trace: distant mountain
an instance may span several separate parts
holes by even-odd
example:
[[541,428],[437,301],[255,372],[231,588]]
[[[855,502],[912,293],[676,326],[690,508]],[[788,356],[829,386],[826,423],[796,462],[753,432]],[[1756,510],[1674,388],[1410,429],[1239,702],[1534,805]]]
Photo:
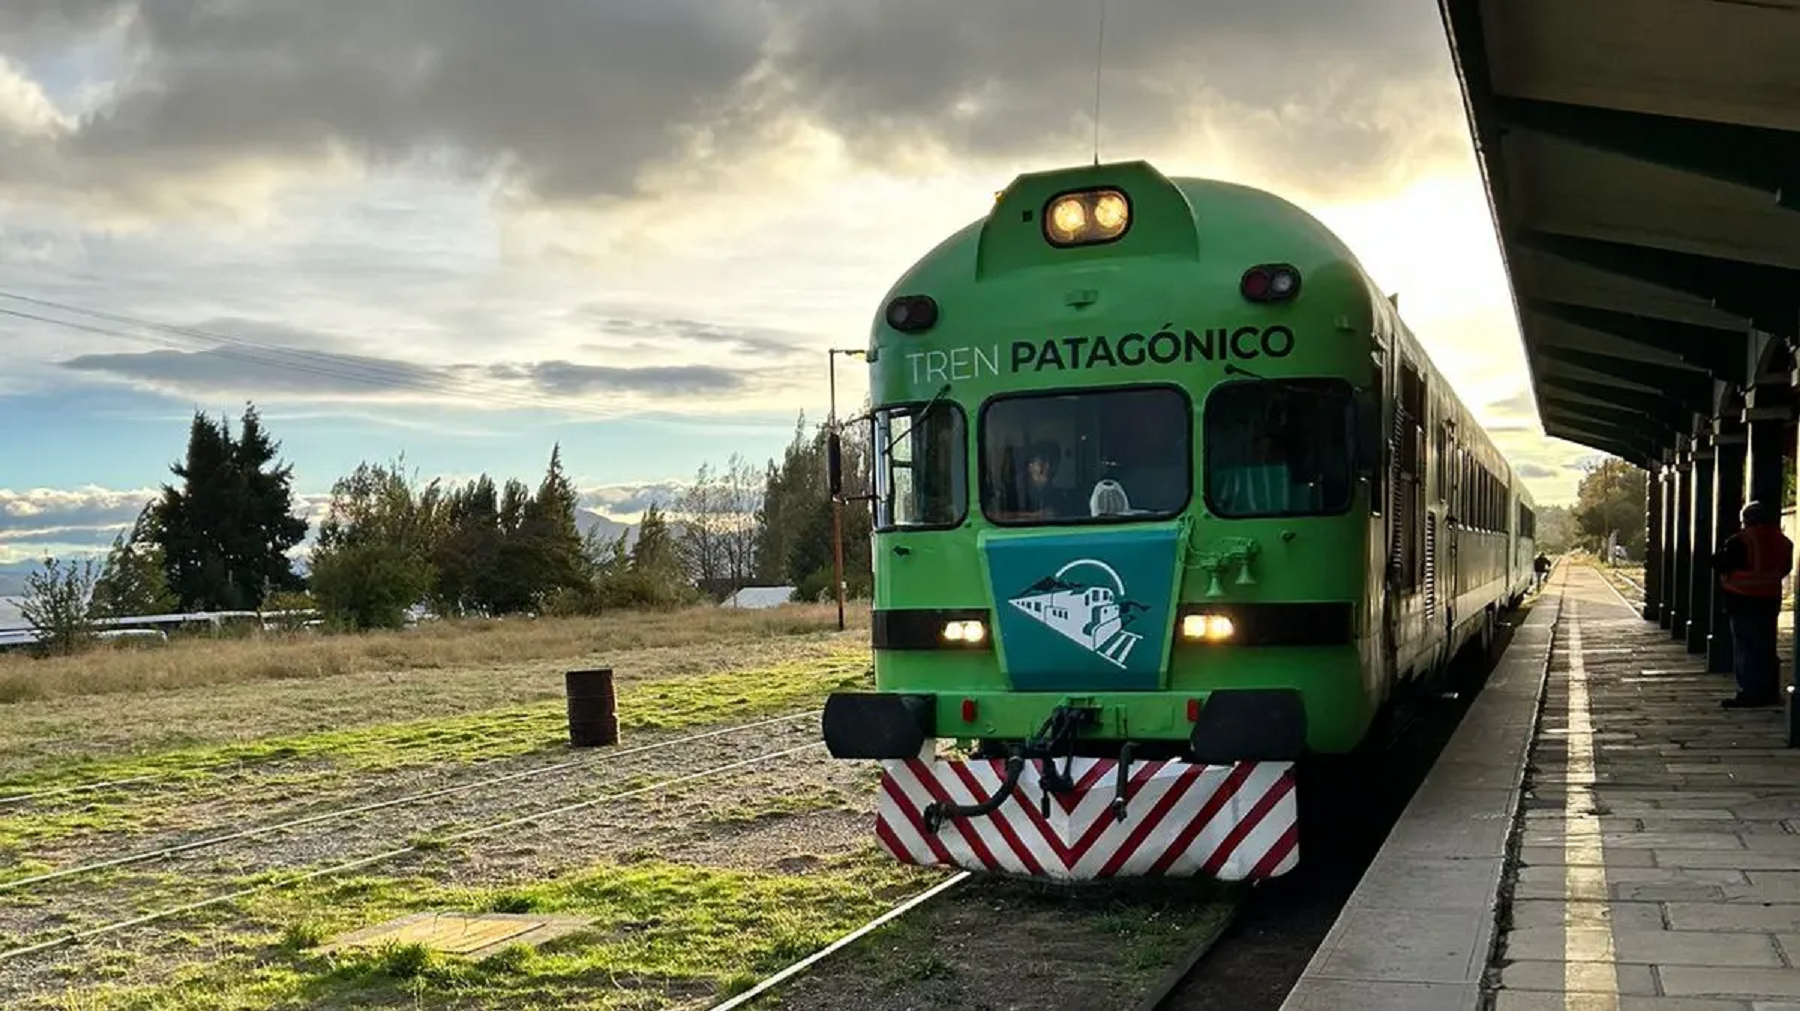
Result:
[[21,595],[24,591],[26,579],[31,573],[40,567],[42,562],[35,560],[7,563],[0,563],[0,597]]
[[590,510],[578,509],[576,515],[576,525],[584,537],[591,531],[597,531],[596,536],[608,542],[615,540],[624,533],[627,547],[635,545],[639,528],[635,525],[628,524]]
[[[625,534],[627,548],[636,544],[638,527],[590,510],[577,509],[576,525],[584,537],[591,530],[597,530],[599,536],[609,542]],[[41,560],[22,560],[24,561],[0,563],[0,597],[15,597],[23,594],[27,577],[41,566]],[[309,561],[310,543],[305,551],[296,553],[292,558],[294,570],[303,577],[309,574]]]

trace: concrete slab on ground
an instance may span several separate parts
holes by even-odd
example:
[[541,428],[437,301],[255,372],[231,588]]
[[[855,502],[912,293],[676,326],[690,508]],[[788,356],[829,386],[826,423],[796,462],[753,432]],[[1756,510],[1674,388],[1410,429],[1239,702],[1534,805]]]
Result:
[[537,946],[586,927],[591,921],[578,917],[525,914],[434,912],[428,911],[408,915],[343,935],[322,947],[326,952],[351,947],[376,948],[389,944],[421,944],[435,951],[479,960],[514,944]]

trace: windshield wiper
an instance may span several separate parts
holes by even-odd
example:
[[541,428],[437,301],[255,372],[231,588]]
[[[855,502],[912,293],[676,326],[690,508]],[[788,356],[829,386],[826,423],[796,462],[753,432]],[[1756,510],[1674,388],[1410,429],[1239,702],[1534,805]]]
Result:
[[911,416],[911,422],[906,429],[892,436],[883,449],[882,455],[884,458],[890,455],[893,448],[901,438],[908,436],[917,423],[925,419],[936,406],[940,402],[950,393],[952,387],[945,383],[917,414]]

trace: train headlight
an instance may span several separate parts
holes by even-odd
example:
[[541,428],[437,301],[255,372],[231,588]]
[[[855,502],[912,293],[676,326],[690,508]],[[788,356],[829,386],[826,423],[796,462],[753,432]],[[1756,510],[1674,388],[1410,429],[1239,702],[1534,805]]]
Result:
[[1131,222],[1131,205],[1125,194],[1118,189],[1098,189],[1058,195],[1050,200],[1043,213],[1044,235],[1052,245],[1065,247],[1109,242],[1118,239],[1128,230]]
[[946,623],[941,633],[943,640],[950,643],[967,644],[977,644],[985,641],[986,631],[984,623],[979,620],[960,620]]
[[1220,642],[1230,639],[1235,632],[1235,625],[1228,616],[1215,614],[1190,614],[1183,617],[1181,625],[1181,634],[1184,639],[1211,642]]

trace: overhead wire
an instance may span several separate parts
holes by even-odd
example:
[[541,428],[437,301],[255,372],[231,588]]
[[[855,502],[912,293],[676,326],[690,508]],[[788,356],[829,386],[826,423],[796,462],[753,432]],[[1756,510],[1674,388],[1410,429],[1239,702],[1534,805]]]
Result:
[[[519,396],[439,375],[428,375],[372,359],[314,351],[96,309],[0,289],[0,298],[161,332],[206,344],[205,352],[246,363],[394,390],[439,394],[516,409],[554,411],[612,421],[618,416],[551,399]],[[0,307],[0,315],[66,327],[98,335],[143,342],[178,351],[193,351],[193,345],[182,345],[163,338]],[[786,427],[772,422],[732,422],[747,427]]]
[[[386,371],[368,366],[374,363],[351,363],[344,358],[127,317],[53,303],[51,307],[117,321],[217,345],[203,348],[207,353],[260,366],[401,391],[437,393],[514,408],[539,410],[554,406],[544,401],[520,398],[494,390],[398,370]],[[193,343],[184,344],[170,338],[131,332],[0,307],[0,315],[70,328],[98,335],[142,342],[173,350],[194,351]],[[568,403],[554,408],[596,417],[606,416]],[[44,301],[0,291],[0,297],[40,304]]]

